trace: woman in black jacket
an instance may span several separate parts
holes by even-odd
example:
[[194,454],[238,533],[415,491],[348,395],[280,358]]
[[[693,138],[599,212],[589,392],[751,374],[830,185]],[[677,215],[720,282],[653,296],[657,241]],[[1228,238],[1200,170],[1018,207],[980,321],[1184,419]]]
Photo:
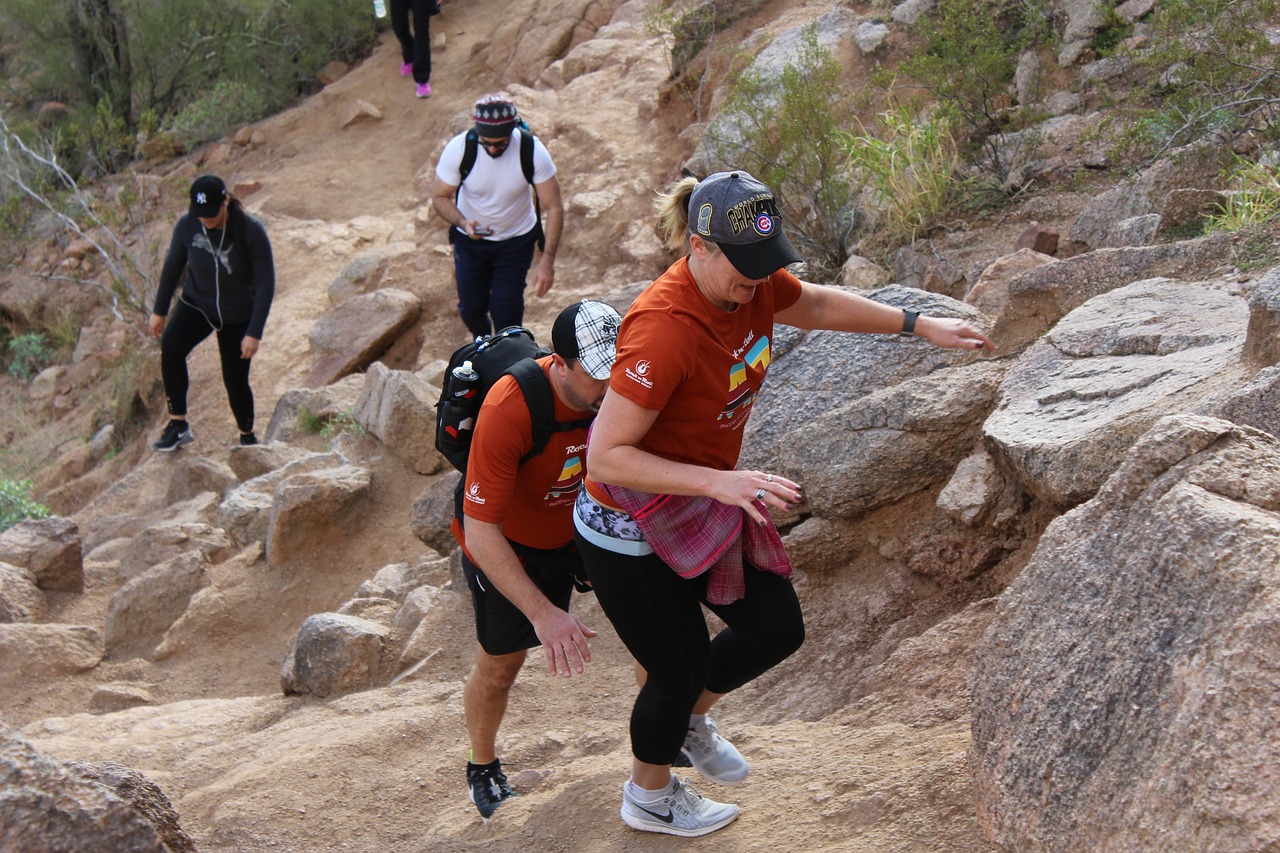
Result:
[[[188,375],[186,361],[190,352],[212,333],[217,333],[223,378],[243,446],[255,444],[253,395],[249,383],[251,360],[258,350],[274,294],[275,275],[271,247],[262,223],[245,213],[239,201],[230,197],[223,180],[211,174],[198,177],[190,188],[191,210],[177,222],[163,267],[148,330],[161,339],[162,373],[170,421],[154,448],[167,453],[194,440],[187,418]],[[186,276],[173,316],[167,318],[172,298],[185,270]]]

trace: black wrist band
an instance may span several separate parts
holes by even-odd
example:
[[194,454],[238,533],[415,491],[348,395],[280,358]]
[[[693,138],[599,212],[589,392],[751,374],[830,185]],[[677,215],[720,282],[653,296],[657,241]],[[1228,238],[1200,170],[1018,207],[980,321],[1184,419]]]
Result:
[[903,326],[900,334],[908,336],[914,335],[914,331],[919,312],[904,310]]

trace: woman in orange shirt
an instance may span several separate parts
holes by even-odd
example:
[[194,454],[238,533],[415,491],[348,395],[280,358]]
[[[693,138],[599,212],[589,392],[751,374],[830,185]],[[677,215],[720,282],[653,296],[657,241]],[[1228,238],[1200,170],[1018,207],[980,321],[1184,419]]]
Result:
[[[735,820],[739,807],[704,799],[669,770],[682,751],[702,775],[724,785],[743,781],[749,772],[745,759],[717,730],[707,712],[721,696],[757,677],[796,651],[804,639],[803,618],[789,576],[791,567],[766,507],[788,508],[803,499],[801,485],[777,473],[736,469],[746,422],[769,367],[775,321],[802,328],[921,336],[936,346],[982,350],[994,346],[987,337],[963,320],[922,316],[837,289],[802,282],[782,268],[801,259],[784,234],[772,191],[745,172],[720,172],[700,181],[687,177],[659,199],[660,222],[673,249],[687,245],[688,252],[638,297],[622,322],[610,384],[589,442],[586,482],[574,509],[579,549],[602,608],[646,675],[631,715],[633,771],[623,789],[622,820],[635,829],[687,836],[705,835]],[[705,605],[728,626],[711,639],[701,609]]]

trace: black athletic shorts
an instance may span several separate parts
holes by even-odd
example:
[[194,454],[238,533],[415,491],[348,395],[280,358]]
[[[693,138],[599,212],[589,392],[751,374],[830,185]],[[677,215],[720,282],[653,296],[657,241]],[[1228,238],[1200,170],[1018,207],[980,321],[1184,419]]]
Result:
[[[513,653],[541,645],[533,626],[521,611],[495,588],[481,569],[469,559],[464,551],[462,555],[463,568],[471,594],[476,619],[477,639],[484,651],[495,656]],[[575,543],[571,542],[559,549],[549,550],[533,549],[508,540],[529,576],[552,604],[568,612],[575,577],[584,578],[585,574]]]

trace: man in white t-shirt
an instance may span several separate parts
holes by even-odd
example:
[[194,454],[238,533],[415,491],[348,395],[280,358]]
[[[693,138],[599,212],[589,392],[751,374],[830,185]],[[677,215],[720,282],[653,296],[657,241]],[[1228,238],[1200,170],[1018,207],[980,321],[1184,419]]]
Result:
[[[525,281],[537,247],[542,254],[533,272],[534,293],[542,297],[553,287],[555,258],[563,227],[563,206],[554,163],[542,142],[523,129],[514,103],[506,93],[487,94],[474,104],[474,128],[449,140],[437,164],[433,208],[450,226],[450,241],[453,245],[459,315],[472,335],[481,336],[523,322]],[[541,223],[533,202],[535,193],[545,221]],[[474,152],[468,164],[468,148]]]

